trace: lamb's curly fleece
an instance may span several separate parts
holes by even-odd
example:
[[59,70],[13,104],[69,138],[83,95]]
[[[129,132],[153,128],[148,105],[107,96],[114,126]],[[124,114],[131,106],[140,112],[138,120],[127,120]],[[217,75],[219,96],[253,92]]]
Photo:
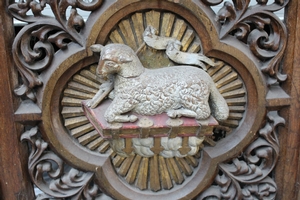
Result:
[[[106,118],[110,117],[111,113],[123,113],[132,110],[137,113],[143,115],[153,115],[162,113],[171,110],[182,108],[189,109],[197,113],[196,119],[206,119],[211,113],[208,101],[211,90],[210,89],[213,83],[208,74],[197,68],[184,66],[172,67],[172,71],[168,67],[154,70],[145,69],[144,73],[137,77],[131,78],[126,78],[119,76],[116,77],[115,82],[115,90],[114,92],[116,95],[111,105],[106,113]],[[118,104],[123,106],[115,106]]]
[[[223,103],[216,105],[212,101],[212,109],[216,109],[222,110],[222,106],[226,104],[225,100],[217,99],[221,96],[216,89],[208,74],[198,68],[182,66],[178,66],[171,69],[163,68],[154,70],[146,69],[140,76],[132,78],[125,78],[121,76],[117,76],[115,80],[115,89],[113,102],[104,115],[108,118],[111,113],[123,113],[131,110],[142,115],[156,115],[171,110],[182,108],[188,109],[193,111],[197,114],[196,119],[205,119],[210,116],[211,111],[208,101],[210,97],[217,102],[223,101]],[[165,149],[159,153],[160,155],[167,158],[174,157],[184,157],[190,155],[195,155],[198,151],[203,138],[189,137],[189,145],[191,149],[187,154],[182,155],[179,150],[182,146],[182,138],[178,137],[171,139],[167,137],[161,137],[161,146]],[[150,157],[155,154],[150,150],[153,146],[153,138],[147,138],[143,139],[137,138],[132,139],[134,149],[133,153],[146,157]],[[124,139],[111,141],[111,146],[120,156],[129,156],[123,150],[125,146]],[[217,118],[224,118],[221,114],[227,112],[215,112]],[[225,107],[225,110],[229,108]]]
[[[138,58],[130,47],[120,44],[112,44],[104,46],[101,52],[101,59],[104,59],[99,64],[97,71],[102,75],[114,74],[115,78],[114,83],[114,98],[104,115],[107,122],[118,122],[121,116],[123,117],[119,122],[135,121],[137,118],[134,114],[128,117],[125,113],[132,111],[141,115],[154,115],[166,112],[171,117],[179,117],[183,113],[189,117],[194,117],[197,119],[205,119],[209,117],[212,109],[212,113],[216,119],[220,121],[227,119],[229,113],[229,109],[225,100],[217,89],[211,77],[204,71],[196,67],[188,66],[176,66],[157,69],[147,69],[143,67]],[[199,146],[203,140],[202,138],[192,137],[189,138],[189,145],[192,150],[185,155],[181,155],[179,151],[182,145],[182,137],[171,138],[163,137],[160,142],[164,149],[160,154],[165,157],[183,157],[189,155],[193,155],[198,152]],[[132,140],[135,153],[145,157],[150,157],[154,155],[150,148],[153,147],[153,138],[149,138],[143,139],[137,138]],[[111,141],[111,147],[120,155],[128,156],[123,150],[125,146],[124,139],[119,139]]]

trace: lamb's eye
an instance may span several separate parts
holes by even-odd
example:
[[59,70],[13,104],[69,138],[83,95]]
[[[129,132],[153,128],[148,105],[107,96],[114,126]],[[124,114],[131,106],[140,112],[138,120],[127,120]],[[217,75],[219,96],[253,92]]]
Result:
[[113,67],[117,64],[111,61],[107,61],[105,64],[109,67]]

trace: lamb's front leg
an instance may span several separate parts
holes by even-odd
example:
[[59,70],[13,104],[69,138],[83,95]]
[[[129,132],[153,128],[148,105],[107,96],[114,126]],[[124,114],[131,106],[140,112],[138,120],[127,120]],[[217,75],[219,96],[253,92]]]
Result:
[[106,111],[104,116],[107,122],[111,123],[114,122],[133,122],[137,120],[138,119],[137,116],[133,115],[122,115],[122,114],[130,111],[135,107],[136,101],[132,99],[128,99],[114,98],[114,99],[111,104]]
[[114,86],[113,83],[114,82],[108,81],[104,83],[100,86],[100,87],[98,91],[94,97],[90,100],[87,102],[87,106],[93,108],[97,107],[104,98],[112,91]]

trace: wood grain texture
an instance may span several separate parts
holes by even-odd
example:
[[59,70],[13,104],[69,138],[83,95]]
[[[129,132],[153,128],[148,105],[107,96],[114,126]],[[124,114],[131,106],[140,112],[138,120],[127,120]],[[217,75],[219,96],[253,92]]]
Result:
[[159,172],[158,165],[159,167],[158,161],[158,157],[159,156],[155,155],[150,159],[150,186],[151,190],[155,192],[155,191],[159,191],[161,189],[159,177]]
[[169,189],[173,187],[172,180],[171,178],[166,164],[166,160],[161,156],[159,156],[159,170],[161,174],[160,175],[161,180],[162,188],[167,189]]
[[300,179],[300,167],[299,163],[300,147],[300,114],[300,72],[300,53],[299,55],[300,47],[300,1],[290,1],[286,10],[286,22],[289,33],[288,43],[283,62],[284,70],[288,77],[287,81],[283,85],[283,87],[287,93],[291,96],[291,101],[290,106],[285,109],[281,112],[287,122],[285,128],[280,129],[279,136],[281,154],[278,161],[278,164],[275,171],[275,178],[278,188],[278,192],[277,199],[289,200],[292,199],[300,199],[300,195],[299,191],[300,185],[299,183]]
[[140,162],[142,157],[140,155],[136,155],[131,167],[130,168],[127,174],[126,179],[129,184],[133,184],[136,178],[139,167]]
[[0,52],[1,69],[0,80],[0,93],[2,97],[0,108],[1,109],[0,116],[0,131],[1,129],[0,138],[0,188],[0,198],[6,200],[11,200],[16,199],[21,200],[34,199],[33,188],[27,172],[27,160],[28,156],[26,143],[21,145],[19,136],[22,130],[22,127],[14,122],[13,114],[16,109],[15,103],[18,103],[12,93],[14,87],[17,80],[15,70],[14,72],[11,50],[12,43],[14,34],[13,29],[12,19],[6,12],[7,1],[0,1],[0,8]]
[[144,157],[143,157],[141,162],[141,166],[138,173],[136,186],[140,189],[143,190],[147,189],[148,177],[148,171],[149,159]]
[[[291,106],[282,111],[282,115],[284,115],[288,122],[285,129],[280,129],[281,152],[282,154],[275,174],[278,187],[278,199],[296,199],[300,197],[297,191],[299,190],[299,138],[299,94],[300,90],[299,81],[299,49],[298,45],[300,41],[299,36],[300,27],[299,22],[299,7],[300,3],[296,1],[292,1],[288,10],[289,42],[284,62],[285,70],[289,77],[288,81],[284,85],[287,92],[292,98]],[[157,173],[154,177],[162,179],[162,185],[150,179],[150,187],[154,192],[162,188],[167,189],[178,187],[173,182],[180,184],[183,176],[180,171],[186,175],[190,175],[194,168],[200,164],[197,157],[187,157],[183,159],[169,160],[162,159],[161,157],[155,156],[153,160],[149,159],[150,166],[150,170],[148,168],[148,159],[141,159],[137,157],[130,158],[125,161],[116,156],[113,162],[116,166],[121,166],[119,174],[126,178],[128,183],[132,183],[138,179],[138,187],[142,189],[147,187],[145,178],[147,169],[152,172],[152,165]],[[109,145],[107,141],[101,140],[88,126],[79,109],[82,96],[76,90],[76,88],[85,91],[91,96],[97,89],[99,85],[92,73],[84,70],[80,75],[76,75],[73,80],[65,91],[65,98],[63,98],[61,105],[68,109],[73,106],[78,114],[74,115],[68,110],[63,110],[62,114],[66,118],[65,122],[70,131],[71,135],[78,139],[80,143],[85,145],[92,150],[96,149],[102,153],[109,149]],[[0,150],[4,150],[4,159],[1,155],[1,168],[0,176],[3,171],[5,172],[4,181],[8,178],[13,178],[13,181],[8,182],[9,185],[14,181],[18,185],[23,184],[20,177],[9,177],[9,171],[22,171],[23,162],[21,156],[23,152],[19,146],[18,134],[11,134],[16,132],[16,128],[11,117],[13,112],[13,97],[9,96],[4,101],[1,120],[2,128],[1,142],[3,142],[7,145],[0,146]],[[231,128],[235,128],[239,126],[239,122],[243,117],[243,113],[249,103],[244,96],[243,83],[238,79],[238,73],[232,73],[230,68],[223,64],[216,67],[213,75],[218,87],[230,105],[230,118],[222,124]],[[1,94],[6,96],[11,94],[12,89],[9,78],[11,62],[9,59],[7,43],[12,40],[5,41],[12,35],[7,35],[7,20],[2,19],[5,14],[1,14],[1,20],[4,22],[0,38],[4,44],[1,48],[1,60],[5,68],[1,76]],[[168,33],[170,26],[163,32],[173,35],[184,42],[184,50],[195,52],[199,51],[200,46],[192,42],[194,35],[184,23],[180,24],[180,20],[176,19],[173,25],[174,33]],[[127,42],[133,45],[137,45],[141,44],[140,37],[130,38],[130,42],[122,39],[138,31],[128,29],[136,26],[124,21],[119,28],[121,31],[114,31],[110,36],[111,42]],[[146,19],[146,25],[149,24],[159,27],[159,19],[162,15],[156,11],[151,11]],[[9,190],[0,182],[2,196],[7,191],[14,193],[15,196],[7,196],[7,199],[23,198],[15,195],[15,191]],[[8,161],[11,155],[7,153],[7,149],[12,150],[13,145],[14,151],[17,155]],[[256,95],[253,91],[253,87],[249,88],[249,98]],[[8,168],[12,164],[16,164],[15,159],[17,162],[17,170]],[[131,21],[135,16],[141,23],[141,15],[132,15]],[[248,78],[243,70],[239,75],[243,74],[244,80]],[[189,188],[183,188],[180,192],[183,194]],[[255,110],[258,104],[248,108]],[[277,104],[269,101],[270,107]],[[138,165],[141,165],[140,171],[136,170]],[[104,29],[100,34],[106,34]],[[191,18],[190,23],[195,24]],[[5,10],[1,3],[1,9]],[[264,107],[260,103],[259,108]],[[236,53],[232,50],[231,55]],[[131,6],[126,9],[135,8]],[[134,165],[136,168],[129,168]],[[233,60],[231,64],[236,64]],[[263,86],[257,88],[261,90]],[[256,116],[252,114],[252,119]],[[161,169],[160,174],[157,169]],[[202,186],[197,189],[203,189]],[[263,109],[260,113],[264,113]]]

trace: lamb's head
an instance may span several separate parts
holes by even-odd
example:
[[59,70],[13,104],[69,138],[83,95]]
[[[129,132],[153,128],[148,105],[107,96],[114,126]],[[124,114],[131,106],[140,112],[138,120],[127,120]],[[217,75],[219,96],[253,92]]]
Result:
[[138,58],[130,47],[123,44],[109,44],[105,46],[99,46],[99,49],[95,48],[95,45],[91,46],[91,49],[95,52],[101,52],[100,58],[96,72],[100,77],[105,78],[112,74],[118,74],[124,77],[135,77],[141,74],[144,70],[144,69]]

